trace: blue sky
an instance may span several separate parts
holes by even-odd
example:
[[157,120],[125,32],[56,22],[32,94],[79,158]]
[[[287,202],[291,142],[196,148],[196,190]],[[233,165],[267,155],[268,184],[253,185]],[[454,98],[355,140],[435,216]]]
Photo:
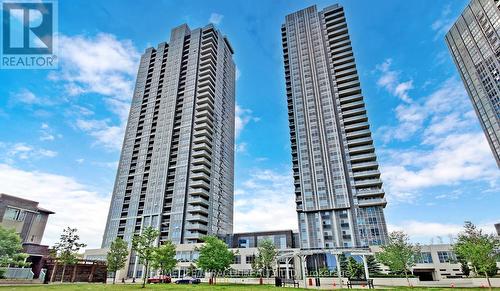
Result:
[[[98,247],[102,237],[139,56],[148,47],[169,39],[170,28],[186,22],[192,29],[213,21],[230,40],[235,50],[235,60],[238,69],[237,92],[237,122],[235,212],[235,231],[297,228],[292,180],[280,30],[285,15],[316,3],[320,9],[335,1],[173,1],[138,2],[126,1],[75,1],[59,2],[59,70],[0,70],[0,191],[40,201],[42,206],[58,212],[50,219],[44,243],[52,244],[66,225],[78,227],[82,238],[91,247]],[[405,229],[416,242],[449,242],[448,236],[457,232],[464,220],[472,220],[490,232],[500,217],[497,206],[500,202],[500,174],[444,42],[444,34],[465,5],[466,0],[444,1],[339,1],[345,8],[350,32],[388,200],[386,215],[390,229]]]

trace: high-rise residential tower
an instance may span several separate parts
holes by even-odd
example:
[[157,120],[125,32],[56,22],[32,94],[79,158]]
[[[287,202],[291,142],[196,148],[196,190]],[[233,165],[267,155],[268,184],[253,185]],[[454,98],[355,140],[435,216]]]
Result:
[[282,29],[282,35],[291,142],[296,204],[298,215],[300,243],[302,249],[323,248],[358,247],[380,244],[385,241],[387,233],[384,209],[386,202],[367,115],[355,62],[344,11],[340,5],[331,5],[318,13],[315,5],[288,15]]
[[500,0],[472,0],[446,35],[446,40],[454,61],[459,71],[464,84],[497,163],[500,168]]
[[233,50],[227,38],[211,25],[191,30],[185,24],[172,29],[169,43],[161,43],[155,48],[148,48],[141,58],[136,84],[105,231],[102,246],[107,248],[118,236],[129,242],[133,236],[149,225],[161,231],[159,242],[170,240],[176,244],[201,242],[201,237],[208,234],[222,235],[232,233],[233,225],[234,135],[235,101],[235,65],[232,58]]

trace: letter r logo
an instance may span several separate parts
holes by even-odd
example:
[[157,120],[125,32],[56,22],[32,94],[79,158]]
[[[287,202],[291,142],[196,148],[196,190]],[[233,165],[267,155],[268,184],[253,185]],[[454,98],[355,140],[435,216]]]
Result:
[[3,2],[3,16],[2,30],[3,34],[3,42],[2,46],[4,54],[52,54],[53,50],[53,4],[42,2],[35,3],[13,2]]

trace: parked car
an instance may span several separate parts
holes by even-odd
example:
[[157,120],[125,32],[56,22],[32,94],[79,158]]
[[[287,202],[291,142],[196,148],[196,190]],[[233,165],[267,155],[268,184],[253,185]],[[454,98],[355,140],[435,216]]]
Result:
[[188,277],[184,277],[184,278],[176,280],[175,283],[178,284],[197,284],[201,283],[201,280],[198,278]]
[[171,277],[167,275],[158,275],[160,276],[155,276],[148,278],[147,282],[148,284],[165,283],[171,283]]

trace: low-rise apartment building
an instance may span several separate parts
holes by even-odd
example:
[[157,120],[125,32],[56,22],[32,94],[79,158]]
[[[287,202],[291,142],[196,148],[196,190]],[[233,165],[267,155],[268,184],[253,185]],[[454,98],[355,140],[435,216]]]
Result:
[[10,195],[2,193],[0,193],[0,226],[7,229],[14,229],[20,236],[22,240],[24,252],[30,256],[26,260],[30,262],[35,278],[39,276],[43,263],[44,258],[48,256],[48,246],[41,244],[43,236],[49,216],[55,212],[40,207],[38,202]]

